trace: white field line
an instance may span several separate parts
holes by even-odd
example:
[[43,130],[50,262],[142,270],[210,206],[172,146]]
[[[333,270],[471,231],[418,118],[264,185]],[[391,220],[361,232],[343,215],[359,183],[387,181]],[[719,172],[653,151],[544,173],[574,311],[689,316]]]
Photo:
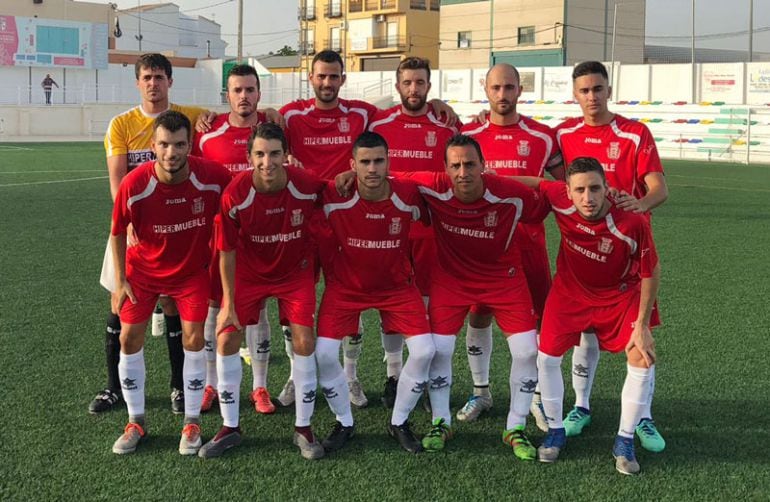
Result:
[[101,176],[99,177],[79,178],[75,179],[59,180],[44,181],[34,182],[12,183],[8,184],[0,184],[0,188],[9,187],[27,186],[34,185],[50,184],[74,182],[94,180],[104,179],[108,179],[108,176]]
[[0,171],[0,175],[21,174],[25,174],[48,173],[46,174],[55,173],[61,173],[63,174],[75,172],[103,172],[103,169],[94,169],[90,170],[40,170],[18,171],[10,171],[8,172],[4,171]]

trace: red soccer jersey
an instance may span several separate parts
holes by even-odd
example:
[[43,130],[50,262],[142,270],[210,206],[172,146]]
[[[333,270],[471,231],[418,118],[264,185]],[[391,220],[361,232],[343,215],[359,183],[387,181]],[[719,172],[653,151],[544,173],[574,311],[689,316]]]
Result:
[[338,107],[330,110],[320,110],[315,107],[315,98],[302,101],[294,101],[281,108],[280,113],[284,116],[286,123],[286,133],[291,153],[302,163],[304,167],[323,179],[330,180],[340,173],[350,169],[349,161],[352,157],[352,145],[359,135],[365,131],[371,119],[377,111],[376,107],[363,101],[339,99]]
[[541,222],[547,213],[547,207],[536,192],[513,180],[494,175],[484,174],[485,193],[479,200],[468,204],[461,202],[454,196],[452,182],[445,173],[410,173],[409,178],[417,181],[428,206],[436,238],[439,263],[445,272],[462,282],[495,287],[506,281],[516,273],[520,273],[520,256],[516,247],[512,245],[514,234],[520,222]]
[[391,172],[406,171],[423,171],[442,172],[444,168],[444,151],[447,141],[458,132],[455,127],[449,127],[444,124],[429,110],[426,114],[415,117],[402,113],[402,106],[398,105],[388,110],[379,111],[369,126],[369,131],[375,132],[384,137],[388,145]]
[[339,251],[335,254],[330,281],[337,281],[349,289],[365,293],[369,291],[386,291],[406,286],[411,283],[413,277],[408,236],[411,223],[418,220],[427,221],[427,212],[416,185],[408,180],[390,179],[391,195],[387,200],[373,202],[362,199],[356,190],[351,197],[342,197],[337,193],[334,183],[330,182],[324,193],[324,210],[339,246]]
[[220,196],[231,177],[228,171],[218,164],[201,158],[188,156],[190,178],[178,185],[170,185],[159,182],[154,169],[155,161],[146,162],[127,174],[121,184],[116,197],[113,213],[112,235],[125,234],[128,225],[132,224],[139,243],[126,249],[126,276],[129,281],[135,279],[145,283],[160,284],[175,284],[205,269],[210,261],[211,254],[209,243],[213,219],[219,210]]
[[[503,126],[493,124],[489,121],[482,125],[470,124],[462,128],[462,133],[471,136],[480,144],[487,168],[502,176],[528,176],[543,177],[546,170],[561,165],[562,161],[554,130],[547,126],[521,115],[519,121],[515,124]],[[522,231],[517,233],[517,244],[527,248],[541,248],[545,246],[545,229],[542,222],[535,224],[526,224],[522,226]]]
[[646,194],[645,175],[654,172],[664,173],[654,140],[648,129],[643,123],[627,119],[617,114],[609,124],[601,126],[588,126],[581,117],[567,120],[556,128],[557,139],[566,165],[579,157],[594,157],[602,164],[609,185],[640,198]]
[[[220,163],[234,175],[251,167],[247,158],[248,152],[247,144],[252,131],[252,127],[235,127],[229,123],[229,113],[218,114],[207,133],[196,132],[193,144],[192,154]],[[264,114],[258,112],[258,119],[260,123],[266,120]]]
[[284,189],[276,193],[264,194],[258,193],[253,185],[252,172],[248,171],[237,175],[222,197],[221,214],[223,231],[217,244],[219,249],[225,251],[236,250],[236,275],[250,280],[277,283],[294,274],[300,267],[309,265],[312,256],[309,241],[308,225],[315,208],[317,199],[325,184],[314,175],[292,166],[286,166],[288,182]]
[[659,261],[647,219],[642,215],[624,211],[613,205],[605,217],[594,221],[587,220],[581,216],[567,194],[566,184],[562,182],[542,181],[540,185],[540,191],[553,208],[561,234],[561,239],[554,285],[562,287],[572,296],[578,297],[595,306],[615,304],[621,294],[634,292],[639,286],[641,278],[651,277],[654,268]]

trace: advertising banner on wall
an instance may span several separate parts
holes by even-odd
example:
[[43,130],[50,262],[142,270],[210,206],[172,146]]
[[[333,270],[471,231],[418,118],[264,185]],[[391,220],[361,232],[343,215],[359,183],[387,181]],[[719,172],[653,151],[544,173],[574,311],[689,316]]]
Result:
[[0,14],[0,65],[9,66],[60,67],[73,67],[89,69],[106,69],[108,65],[108,28],[106,23],[86,23],[63,20],[55,20],[4,15]]
[[704,101],[721,101],[727,103],[741,103],[743,100],[743,63],[715,63],[713,64],[703,64],[701,76],[701,99]]

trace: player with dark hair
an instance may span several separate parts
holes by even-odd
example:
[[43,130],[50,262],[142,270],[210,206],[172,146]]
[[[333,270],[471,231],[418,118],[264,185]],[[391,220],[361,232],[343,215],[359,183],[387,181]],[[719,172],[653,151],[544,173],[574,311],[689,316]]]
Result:
[[[429,61],[418,57],[408,57],[400,62],[396,71],[396,88],[402,104],[378,112],[368,129],[383,136],[388,143],[389,170],[393,172],[412,171],[442,172],[444,168],[443,155],[445,145],[448,139],[458,132],[456,127],[446,125],[441,117],[437,117],[428,103],[427,97],[431,89]],[[415,271],[415,282],[426,303],[429,296],[432,269],[435,261],[435,240],[431,227],[420,225],[411,225],[410,249]],[[381,334],[387,367],[387,379],[384,386],[383,403],[387,408],[392,408],[396,398],[396,392],[403,362],[403,337]]]
[[[616,200],[619,208],[635,213],[645,214],[649,221],[651,210],[664,203],[669,195],[662,167],[654,139],[646,125],[611,112],[607,106],[612,93],[606,69],[602,63],[593,60],[578,64],[573,71],[573,90],[575,98],[581,107],[583,117],[566,120],[557,127],[557,137],[566,165],[579,157],[587,156],[596,158],[603,166],[609,187],[620,192]],[[591,422],[590,405],[590,394],[599,358],[599,349],[596,336],[587,331],[582,337],[580,345],[574,349],[572,361],[572,382],[576,397],[575,405],[566,418],[565,425],[568,436],[577,436]],[[636,431],[644,448],[650,451],[659,452],[665,448],[665,442],[652,419],[651,408],[655,377],[654,369],[650,381],[653,389]]]
[[567,183],[532,179],[524,182],[537,187],[552,207],[562,236],[557,263],[557,271],[546,304],[542,326],[538,362],[543,405],[548,423],[548,434],[538,450],[539,461],[555,462],[566,443],[565,423],[561,420],[564,389],[561,367],[562,356],[569,348],[580,343],[581,331],[592,329],[602,350],[613,352],[625,351],[627,356],[627,374],[622,392],[620,425],[613,449],[617,470],[626,475],[639,473],[634,446],[634,433],[648,401],[656,354],[651,329],[660,323],[655,302],[660,279],[660,268],[648,220],[644,215],[624,210],[608,194],[609,190],[603,166],[595,158],[581,157],[573,160],[566,169]]
[[[213,219],[218,210],[221,192],[231,179],[230,174],[218,164],[188,155],[190,149],[191,127],[189,119],[182,113],[171,110],[160,114],[154,121],[151,144],[156,160],[143,163],[124,178],[117,192],[114,206],[111,243],[115,269],[115,292],[113,296],[113,310],[120,313],[122,328],[120,338],[121,350],[118,368],[122,390],[128,408],[129,420],[124,432],[113,445],[113,452],[119,454],[133,453],[145,434],[145,365],[143,347],[147,322],[161,293],[166,294],[176,303],[180,312],[184,353],[183,379],[185,383],[184,426],[179,445],[179,454],[188,455],[196,454],[201,445],[199,418],[206,372],[203,331],[209,291],[209,276],[206,269],[210,258],[209,244]],[[130,224],[138,240],[135,245],[127,247],[127,233]]]

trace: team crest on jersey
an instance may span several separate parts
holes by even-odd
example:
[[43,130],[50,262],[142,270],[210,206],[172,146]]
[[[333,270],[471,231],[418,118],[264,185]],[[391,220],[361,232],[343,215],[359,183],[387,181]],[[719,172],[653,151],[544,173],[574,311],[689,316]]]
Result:
[[291,225],[294,226],[298,226],[302,224],[304,220],[304,217],[301,209],[294,209],[292,210],[291,219]]
[[425,145],[428,147],[435,147],[437,144],[437,136],[435,131],[427,131],[427,133],[425,139]]
[[348,121],[347,122],[347,117],[341,117],[338,123],[338,127],[339,131],[345,133],[350,132],[350,125]]
[[204,202],[203,197],[195,197],[197,198],[193,199],[192,212],[194,214],[199,214],[203,212],[204,210]]
[[393,217],[389,226],[389,234],[392,235],[397,235],[401,233],[402,227],[401,218],[399,217]]
[[484,223],[486,227],[496,227],[498,223],[498,215],[496,211],[490,211],[484,218]]
[[610,142],[609,146],[607,149],[607,157],[610,159],[619,159],[620,157],[620,146],[619,142]]
[[606,254],[608,254],[612,252],[613,248],[612,240],[608,238],[604,237],[602,237],[600,243],[599,241],[598,248],[599,252]]
[[517,148],[517,152],[519,156],[529,156],[531,150],[529,144],[529,142],[525,140],[520,140],[518,145]]

